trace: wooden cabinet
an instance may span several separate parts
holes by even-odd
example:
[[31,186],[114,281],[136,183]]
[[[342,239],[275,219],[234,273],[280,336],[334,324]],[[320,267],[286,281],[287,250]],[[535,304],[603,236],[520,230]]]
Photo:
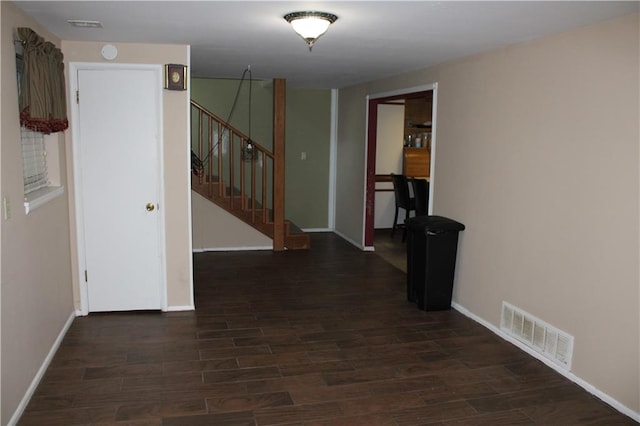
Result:
[[405,128],[404,130],[405,144],[409,143],[413,144],[413,140],[417,137],[421,138],[421,143],[423,147],[428,145],[427,139],[430,139],[432,115],[432,90],[420,97],[405,99]]
[[430,168],[430,151],[426,148],[403,147],[403,174],[408,177],[414,177],[429,178]]
[[430,160],[432,121],[433,90],[415,93],[404,99],[404,136],[403,159],[402,173],[409,178],[424,178],[429,179],[430,175]]

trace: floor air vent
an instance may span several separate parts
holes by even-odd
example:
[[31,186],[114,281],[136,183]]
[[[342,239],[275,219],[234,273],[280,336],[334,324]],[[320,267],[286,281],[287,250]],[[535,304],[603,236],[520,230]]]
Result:
[[540,353],[565,369],[570,370],[574,337],[563,332],[528,313],[503,301],[500,329],[509,335]]

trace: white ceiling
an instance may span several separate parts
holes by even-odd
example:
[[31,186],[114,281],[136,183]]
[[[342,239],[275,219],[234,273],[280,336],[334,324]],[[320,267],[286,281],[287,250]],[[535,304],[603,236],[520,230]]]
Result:
[[[582,1],[553,2],[531,1],[516,2],[440,1],[314,1],[16,1],[18,6],[61,39],[112,42],[176,43],[191,45],[191,74],[196,77],[240,78],[244,69],[250,64],[254,79],[286,78],[288,86],[316,88],[338,88],[426,67],[449,60],[567,30],[638,11],[640,2]],[[311,52],[283,18],[286,13],[299,10],[317,10],[336,14],[339,18],[318,41]],[[70,19],[98,20],[104,26],[100,29],[75,28],[66,22]]]

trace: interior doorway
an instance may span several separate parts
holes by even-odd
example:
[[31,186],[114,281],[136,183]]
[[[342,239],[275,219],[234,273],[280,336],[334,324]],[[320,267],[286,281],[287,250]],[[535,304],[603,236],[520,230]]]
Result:
[[[374,250],[375,231],[376,192],[387,192],[388,188],[377,191],[377,186],[386,179],[385,175],[377,173],[376,164],[378,145],[378,114],[380,105],[411,102],[418,99],[430,98],[431,104],[431,119],[429,123],[430,137],[428,145],[420,139],[420,147],[428,148],[429,154],[428,176],[430,193],[428,211],[431,215],[433,208],[433,177],[435,158],[437,95],[437,83],[409,88],[396,91],[375,94],[367,96],[367,151],[366,166],[365,211],[364,244],[365,250]],[[405,128],[413,127],[417,125],[427,127],[427,123],[423,122],[415,123],[410,119],[406,117]],[[407,143],[414,143],[404,139],[411,131],[405,131],[404,136],[397,141],[402,150]]]

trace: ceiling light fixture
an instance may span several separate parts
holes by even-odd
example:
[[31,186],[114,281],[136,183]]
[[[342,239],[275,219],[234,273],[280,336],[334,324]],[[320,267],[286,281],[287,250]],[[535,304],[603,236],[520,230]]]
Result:
[[336,15],[324,12],[310,11],[304,11],[302,12],[293,12],[284,16],[284,19],[291,24],[295,32],[299,34],[305,41],[309,48],[310,52],[316,40],[327,31],[328,27],[338,19]]

